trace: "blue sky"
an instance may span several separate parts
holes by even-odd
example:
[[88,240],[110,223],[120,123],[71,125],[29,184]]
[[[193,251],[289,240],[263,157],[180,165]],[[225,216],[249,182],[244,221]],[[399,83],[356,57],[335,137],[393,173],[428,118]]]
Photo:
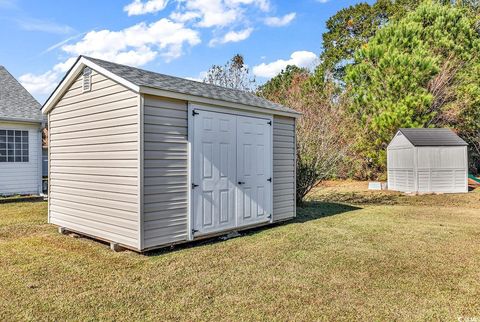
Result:
[[317,62],[316,56],[321,52],[321,36],[325,29],[326,19],[342,8],[354,4],[357,0],[156,0],[53,1],[0,0],[0,38],[2,42],[0,53],[0,62],[42,103],[71,65],[76,56],[84,54],[181,77],[201,79],[204,72],[213,64],[223,64],[236,53],[242,53],[260,84],[286,66],[290,63],[312,68]]

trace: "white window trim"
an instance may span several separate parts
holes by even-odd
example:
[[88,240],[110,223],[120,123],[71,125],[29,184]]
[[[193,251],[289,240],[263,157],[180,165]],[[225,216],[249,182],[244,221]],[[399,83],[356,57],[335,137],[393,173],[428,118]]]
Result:
[[[16,129],[4,128],[0,128],[0,130],[6,131],[5,132],[5,143],[6,147],[5,148],[6,154],[5,156],[6,160],[0,162],[1,164],[6,163],[10,164],[13,163],[30,163],[30,133],[28,130],[22,129],[20,130]],[[22,140],[21,141],[20,155],[21,161],[16,161],[17,154],[17,150],[15,146],[14,147],[13,149],[14,153],[13,157],[13,161],[7,161],[10,156],[9,154],[8,156],[8,131],[13,131],[14,133],[20,131]],[[27,142],[26,140],[27,148],[27,154],[25,155],[23,153],[23,143],[24,145],[23,138],[23,132],[26,132],[26,136]],[[27,161],[24,161],[25,156],[27,158]],[[15,140],[13,143],[14,145],[16,144]],[[14,136],[15,138],[15,133]]]

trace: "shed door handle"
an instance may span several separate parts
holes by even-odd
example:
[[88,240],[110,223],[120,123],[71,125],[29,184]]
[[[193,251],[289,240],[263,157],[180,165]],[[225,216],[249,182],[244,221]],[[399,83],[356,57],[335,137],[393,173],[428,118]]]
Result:
[[245,184],[245,182],[239,181],[238,184],[241,185]]

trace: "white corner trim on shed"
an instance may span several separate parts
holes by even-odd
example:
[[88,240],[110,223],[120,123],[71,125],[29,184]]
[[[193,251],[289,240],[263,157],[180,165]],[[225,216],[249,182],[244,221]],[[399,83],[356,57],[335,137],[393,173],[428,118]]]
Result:
[[[140,251],[151,249],[290,219],[296,216],[295,193],[295,121],[299,113],[251,94],[150,72],[81,56],[45,104],[42,111],[49,115],[50,165],[49,222],[64,228]],[[91,69],[90,90],[82,91],[82,72],[86,66]],[[175,91],[175,84],[181,84],[182,88]],[[147,87],[145,79],[152,83]]]

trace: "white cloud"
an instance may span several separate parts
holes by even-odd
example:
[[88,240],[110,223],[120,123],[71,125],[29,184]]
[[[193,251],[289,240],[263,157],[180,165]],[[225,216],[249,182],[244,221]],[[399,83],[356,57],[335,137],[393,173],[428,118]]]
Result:
[[262,63],[253,67],[253,74],[258,77],[271,78],[275,76],[279,73],[289,65],[295,65],[299,67],[309,68],[313,68],[318,59],[317,55],[312,52],[306,51],[296,51],[291,54],[290,59],[286,60],[280,59],[270,63]]
[[[165,9],[168,4],[173,2],[177,5],[168,18],[164,18],[152,23],[143,22],[120,30],[95,30],[69,38],[49,47],[45,52],[60,50],[70,59],[54,66],[51,70],[41,74],[29,73],[21,76],[22,81],[33,94],[45,94],[52,90],[63,74],[72,64],[71,60],[82,54],[132,66],[142,66],[160,57],[167,61],[180,57],[183,53],[185,48],[195,46],[201,42],[199,28],[211,28],[215,35],[223,35],[210,40],[210,45],[238,42],[246,39],[250,36],[254,29],[250,27],[253,21],[262,20],[271,9],[270,0],[130,0],[123,10],[130,16],[156,13]],[[29,28],[42,28],[51,32],[64,32],[68,31],[68,26],[57,26],[45,24],[30,24]],[[283,17],[273,23],[282,23],[284,19],[291,19]]]
[[124,7],[124,11],[130,16],[137,15],[141,15],[149,13],[154,13],[164,10],[168,3],[168,0],[151,0],[144,2],[140,0],[135,0]]
[[203,82],[203,81],[205,78],[207,74],[207,72],[206,71],[202,71],[202,73],[201,71],[197,77],[185,77],[186,79],[199,82]]
[[181,22],[184,23],[201,17],[200,13],[191,11],[189,12],[182,13],[178,12],[172,12],[170,16],[171,19],[177,22]]
[[208,28],[217,27],[221,28],[240,22],[248,20],[247,13],[251,13],[254,11],[247,11],[250,9],[257,8],[264,12],[268,12],[270,9],[270,4],[269,0],[176,0],[178,4],[177,10],[170,15],[173,20],[181,22],[194,21],[197,27]]
[[237,9],[227,5],[221,0],[191,0],[185,1],[185,5],[184,9],[186,14],[193,16],[195,13],[200,19],[197,24],[200,27],[210,28],[211,27],[224,27],[238,20],[241,14],[241,10],[235,10]]
[[166,18],[164,18],[150,24],[142,23],[117,31],[106,30],[92,31],[85,34],[82,39],[75,43],[61,45],[61,49],[71,57],[67,60],[54,66],[50,71],[37,75],[30,73],[20,76],[20,82],[33,94],[46,94],[53,90],[63,74],[71,67],[78,55],[85,55],[133,66],[142,66],[160,56],[167,61],[180,57],[186,45],[195,46],[201,42],[198,31],[185,27],[182,23],[174,22]]
[[180,57],[185,44],[192,46],[199,44],[201,42],[198,31],[185,27],[182,23],[173,22],[165,17],[151,24],[140,23],[128,28],[118,31],[103,30],[97,31],[92,31],[86,34],[83,39],[74,44],[65,45],[61,48],[66,52],[73,55],[78,55],[83,54],[135,66],[140,66],[149,62],[155,58],[158,53],[169,60]]
[[219,38],[215,38],[211,40],[209,44],[210,46],[214,46],[217,44],[224,44],[230,42],[237,42],[242,41],[248,38],[251,34],[253,30],[253,28],[249,28],[239,31],[231,31],[225,34],[223,37]]
[[17,9],[17,5],[16,0],[0,0],[0,8],[5,9]]
[[330,1],[331,0],[317,0],[317,2],[324,3],[326,3]]
[[55,88],[58,82],[59,77],[67,71],[68,71],[73,64],[76,60],[76,57],[71,57],[64,62],[55,65],[51,70],[39,75],[36,75],[31,73],[25,74],[19,77],[20,82],[30,93],[34,94],[45,95],[51,93]]
[[291,13],[287,14],[282,17],[269,17],[265,18],[265,24],[272,27],[279,27],[288,25],[289,23],[295,19],[296,15],[295,11]]
[[73,65],[77,59],[77,57],[70,57],[64,62],[56,64],[53,68],[53,71],[57,73],[64,73],[68,71]]
[[248,5],[255,5],[263,11],[266,12],[270,10],[270,4],[269,0],[226,0],[224,1],[228,4],[227,5],[233,6],[241,4]]
[[81,33],[79,34],[78,34],[63,40],[52,45],[45,50],[40,54],[42,54],[46,53],[63,46],[64,45],[75,39],[76,39],[84,35],[85,35],[85,33]]
[[31,73],[25,74],[19,77],[20,82],[30,93],[40,95],[44,95],[49,93],[53,91],[56,86],[58,79],[58,74],[52,71],[49,71],[40,75],[35,75]]
[[67,34],[73,31],[73,28],[67,25],[55,23],[50,21],[46,21],[37,19],[27,18],[29,19],[24,18],[20,19],[16,19],[16,22],[21,29],[28,31],[39,31],[48,33],[59,34]]

